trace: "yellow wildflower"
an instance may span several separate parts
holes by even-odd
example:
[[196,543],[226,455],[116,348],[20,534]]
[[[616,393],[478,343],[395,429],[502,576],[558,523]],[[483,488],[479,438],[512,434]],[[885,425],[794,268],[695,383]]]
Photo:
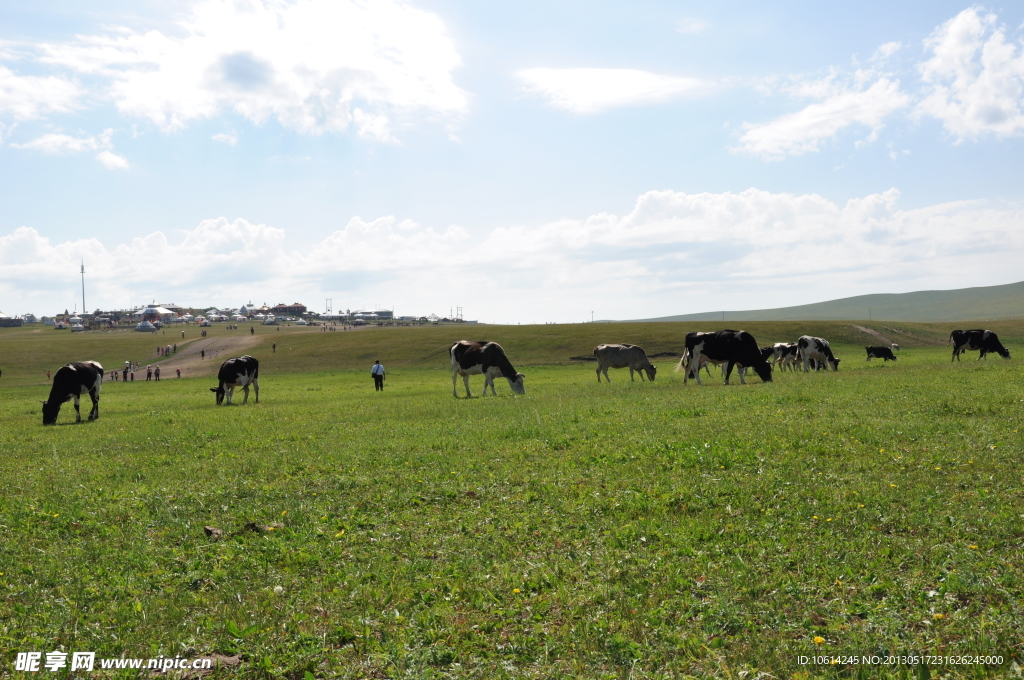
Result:
[[816,636],[812,639],[814,643],[820,645],[825,643],[825,639],[820,636]]

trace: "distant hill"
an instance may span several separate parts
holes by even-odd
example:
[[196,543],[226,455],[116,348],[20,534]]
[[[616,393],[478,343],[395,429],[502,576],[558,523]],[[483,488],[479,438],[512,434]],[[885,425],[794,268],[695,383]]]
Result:
[[827,320],[859,320],[935,322],[1019,318],[1024,317],[1024,281],[1005,285],[946,290],[921,291],[899,294],[880,294],[864,295],[798,306],[758,310],[709,312],[668,316],[636,321],[723,321],[744,321]]

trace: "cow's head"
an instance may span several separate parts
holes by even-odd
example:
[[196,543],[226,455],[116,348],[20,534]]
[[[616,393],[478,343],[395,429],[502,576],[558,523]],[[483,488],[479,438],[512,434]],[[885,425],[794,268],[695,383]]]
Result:
[[225,390],[223,386],[219,386],[215,388],[210,388],[210,391],[215,393],[216,397],[216,401],[217,405],[221,405],[224,399],[225,395]]
[[997,351],[1000,356],[1005,359],[1009,359],[1011,358],[1009,350],[1005,348],[1001,348],[1001,349]]
[[655,379],[657,368],[652,364],[651,364],[643,370],[647,371],[646,372],[648,379],[653,382]]
[[827,360],[831,364],[833,371],[838,371],[839,364],[841,360],[837,358],[831,358]]
[[524,379],[525,377],[523,373],[517,373],[515,379],[508,379],[509,384],[514,393],[522,395],[525,394]]
[[45,401],[42,402],[43,425],[55,425],[57,420],[61,406],[61,402],[52,403]]
[[752,367],[764,383],[765,382],[772,382],[772,368],[770,364],[766,362],[761,362]]

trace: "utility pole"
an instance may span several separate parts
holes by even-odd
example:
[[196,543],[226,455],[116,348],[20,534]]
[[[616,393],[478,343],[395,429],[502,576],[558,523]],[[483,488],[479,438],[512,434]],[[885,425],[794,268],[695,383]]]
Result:
[[84,257],[81,262],[81,271],[82,289],[83,315],[86,311],[85,300],[84,273]]
[[869,305],[868,309],[869,313],[869,321],[873,320],[872,319],[871,307]]
[[592,310],[591,315],[592,313],[591,323],[594,323],[594,310]]

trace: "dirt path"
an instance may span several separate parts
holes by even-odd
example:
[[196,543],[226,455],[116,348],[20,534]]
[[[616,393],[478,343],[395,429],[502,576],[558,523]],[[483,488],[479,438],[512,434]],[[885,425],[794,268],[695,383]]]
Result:
[[[162,380],[174,378],[176,369],[180,369],[183,377],[199,377],[215,374],[221,363],[227,359],[245,354],[245,350],[259,342],[260,337],[246,333],[244,335],[207,337],[188,341],[183,347],[180,342],[178,352],[167,359],[159,362]],[[205,360],[200,354],[205,350]],[[146,362],[142,362],[143,372]]]
[[893,344],[893,341],[879,332],[869,328],[855,324],[851,324],[852,327],[877,339],[884,343],[887,347]]

